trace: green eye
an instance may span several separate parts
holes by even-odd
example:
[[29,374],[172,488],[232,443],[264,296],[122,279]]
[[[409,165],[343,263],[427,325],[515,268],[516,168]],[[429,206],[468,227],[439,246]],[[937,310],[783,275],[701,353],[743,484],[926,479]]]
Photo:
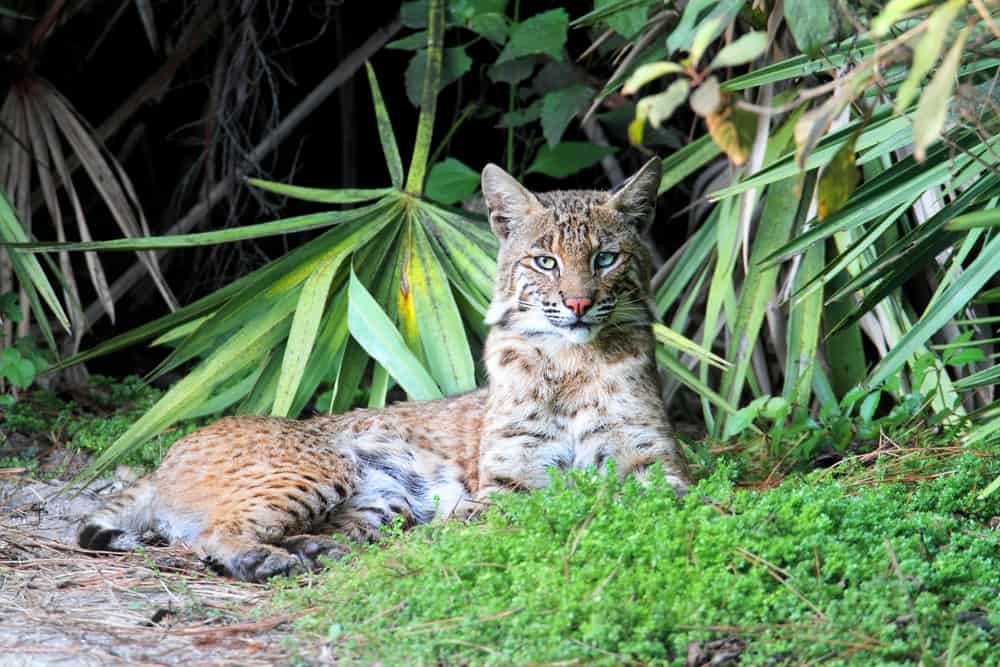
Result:
[[613,265],[618,260],[618,253],[603,251],[597,253],[594,258],[594,264],[596,268],[601,269],[607,268]]
[[547,271],[554,269],[557,265],[557,261],[552,256],[536,256],[533,261],[538,268]]

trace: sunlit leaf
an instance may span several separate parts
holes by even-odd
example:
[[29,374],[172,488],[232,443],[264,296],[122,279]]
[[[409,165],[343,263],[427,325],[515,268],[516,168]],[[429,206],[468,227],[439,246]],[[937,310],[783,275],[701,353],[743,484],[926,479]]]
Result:
[[955,43],[948,52],[921,96],[914,119],[914,154],[918,162],[924,161],[927,149],[939,136],[944,125],[948,108],[955,83],[958,66],[962,56],[965,43],[971,29],[967,27],[959,35]]
[[754,31],[745,34],[723,48],[710,63],[709,69],[713,70],[747,63],[757,59],[767,50],[768,44],[767,33]]
[[654,80],[670,74],[683,72],[684,68],[679,64],[667,61],[650,63],[641,65],[632,73],[623,86],[621,92],[626,95],[631,95],[638,91],[644,85]]
[[676,109],[687,99],[690,84],[687,79],[678,79],[669,86],[666,91],[640,99],[637,104],[636,118],[647,119],[653,127],[660,127],[663,122],[671,117]]
[[722,102],[722,98],[718,80],[716,76],[711,76],[699,85],[690,96],[690,105],[692,110],[699,115],[704,117],[717,112]]
[[412,399],[427,400],[443,397],[441,391],[418,359],[411,353],[399,332],[352,271],[349,282],[348,325],[354,339],[396,379]]
[[950,0],[936,9],[928,19],[927,30],[914,49],[912,61],[907,77],[897,91],[895,108],[898,113],[908,108],[913,99],[922,80],[937,60],[938,56],[948,43],[946,39],[948,28],[966,2],[966,0]]
[[908,12],[925,4],[929,0],[890,0],[878,15],[872,20],[871,27],[872,34],[878,37],[885,36],[893,25],[902,18],[902,16]]

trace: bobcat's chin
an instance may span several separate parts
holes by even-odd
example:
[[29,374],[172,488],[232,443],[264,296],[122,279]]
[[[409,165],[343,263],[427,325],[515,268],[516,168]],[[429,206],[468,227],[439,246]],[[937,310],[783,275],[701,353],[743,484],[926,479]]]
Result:
[[562,336],[564,338],[571,343],[579,345],[590,343],[596,338],[600,331],[601,326],[596,324],[587,325],[561,326],[556,328]]

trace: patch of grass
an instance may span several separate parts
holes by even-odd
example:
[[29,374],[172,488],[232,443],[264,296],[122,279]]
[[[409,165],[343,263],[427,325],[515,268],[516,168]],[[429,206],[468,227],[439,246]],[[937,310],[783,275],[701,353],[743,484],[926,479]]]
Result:
[[[162,396],[163,391],[144,383],[137,375],[119,379],[93,375],[87,388],[68,397],[41,389],[25,393],[17,403],[0,410],[0,434],[15,434],[31,439],[32,445],[14,458],[22,467],[37,468],[37,458],[47,445],[61,446],[73,451],[101,454]],[[156,466],[174,442],[202,425],[203,421],[186,422],[150,440],[121,459],[120,463],[146,470]],[[0,435],[0,446],[4,437]]]
[[822,663],[847,665],[898,664],[995,665],[1000,639],[1000,552],[986,521],[1000,513],[1000,493],[979,501],[976,493],[1000,471],[1000,458],[966,453],[949,456],[937,475],[920,483],[888,482],[854,485],[851,477],[820,472],[788,477],[780,486],[761,492],[739,489],[733,480],[735,467],[724,463],[679,501],[660,478],[647,488],[590,473],[554,478],[551,489],[505,497],[479,523],[426,526],[368,549],[301,584],[280,584],[279,603],[292,608],[319,607],[296,624],[300,633],[320,634],[334,644],[341,662],[367,663],[376,658],[388,665],[473,664],[685,664],[689,645],[733,637],[747,642],[739,661],[744,665]]

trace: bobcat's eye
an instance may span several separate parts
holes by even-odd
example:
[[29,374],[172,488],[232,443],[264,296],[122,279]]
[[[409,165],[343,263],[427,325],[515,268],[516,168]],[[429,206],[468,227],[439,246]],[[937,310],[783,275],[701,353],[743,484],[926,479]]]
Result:
[[543,256],[534,256],[534,264],[540,269],[547,271],[554,269],[557,265],[556,259],[550,256]]
[[614,252],[603,251],[596,254],[593,261],[595,268],[602,269],[610,267],[617,261],[619,254]]

